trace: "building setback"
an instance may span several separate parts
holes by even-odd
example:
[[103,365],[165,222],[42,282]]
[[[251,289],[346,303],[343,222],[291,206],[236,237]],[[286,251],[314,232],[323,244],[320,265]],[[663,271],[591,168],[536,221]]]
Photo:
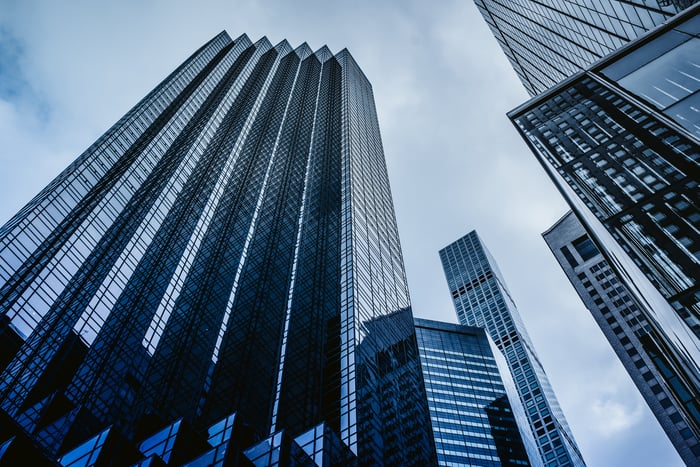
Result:
[[424,376],[439,465],[500,465],[507,467],[528,465],[541,466],[540,457],[525,414],[505,361],[483,328],[473,327],[416,318],[415,323],[420,360]]
[[[285,41],[273,46],[265,37],[254,44],[244,35],[233,41],[224,31],[195,52],[0,229],[0,305],[3,373],[0,379],[4,456],[30,444],[43,454],[68,464],[85,455],[104,455],[116,445],[131,447],[115,450],[133,462],[149,455],[174,465],[203,454],[211,459],[240,453],[262,465],[279,455],[318,458],[326,451],[335,453],[336,462],[381,464],[387,452],[400,464],[427,465],[435,460],[429,424],[402,426],[408,420],[385,416],[386,397],[397,397],[429,420],[419,365],[404,375],[415,390],[408,393],[382,392],[379,355],[385,345],[400,355],[404,349],[394,343],[415,337],[403,264],[371,85],[347,49],[334,55],[325,47],[314,52],[305,44],[294,49]],[[369,321],[399,312],[409,336],[390,330],[372,349],[360,349]]]
[[600,253],[573,212],[569,212],[543,235],[549,247],[584,303],[591,313],[662,427],[686,464],[693,465],[700,460],[693,452],[700,443],[689,399],[691,393],[687,390],[684,375],[676,370],[677,365],[670,361],[665,350],[666,342],[654,332],[650,310],[636,302],[628,289]]
[[585,465],[569,427],[520,317],[519,313],[494,260],[474,230],[468,234],[442,249],[439,253],[449,288],[460,324],[484,328],[505,358],[523,405],[543,463],[549,466],[581,466]]
[[652,0],[642,1],[604,0],[599,1],[555,0],[475,0],[476,5],[530,96],[535,96],[612,52],[629,41],[660,25],[679,12],[693,4],[696,0]]

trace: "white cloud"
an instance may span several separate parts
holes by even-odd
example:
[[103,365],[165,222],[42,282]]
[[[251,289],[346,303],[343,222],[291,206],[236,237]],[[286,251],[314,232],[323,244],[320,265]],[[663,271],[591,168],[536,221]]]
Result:
[[602,436],[608,437],[630,429],[636,425],[642,417],[642,407],[638,404],[631,406],[623,403],[618,399],[599,399],[593,401],[590,421],[593,426],[597,426]]

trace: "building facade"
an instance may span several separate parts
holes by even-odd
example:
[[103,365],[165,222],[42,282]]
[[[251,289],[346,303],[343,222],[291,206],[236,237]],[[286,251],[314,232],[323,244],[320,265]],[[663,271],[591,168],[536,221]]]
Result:
[[495,347],[483,328],[473,327],[416,318],[415,323],[419,354],[424,377],[439,466],[464,465],[541,466],[540,457],[525,414],[505,361]]
[[694,0],[660,0],[640,1],[604,0],[595,2],[576,0],[475,0],[476,5],[530,96],[535,96],[612,52],[631,40],[660,25],[695,2]]
[[[697,439],[700,422],[700,284],[700,208],[700,166],[700,76],[697,58],[700,52],[700,6],[694,6],[651,33],[637,40],[588,69],[575,75],[551,90],[512,111],[508,114],[539,161],[578,217],[591,239],[633,298],[646,313],[651,341],[661,343],[659,352],[678,376],[679,403],[684,405],[689,418],[686,422]],[[663,374],[665,363],[655,362]]]
[[543,463],[549,466],[585,466],[584,462],[562,411],[517,310],[495,261],[474,230],[468,234],[442,249],[439,253],[449,288],[460,324],[485,328],[489,335],[505,358],[512,377],[516,384],[519,397],[524,408]]
[[585,305],[589,310],[662,427],[686,464],[691,465],[700,463],[697,453],[699,443],[697,421],[692,411],[691,391],[687,388],[684,375],[678,373],[664,350],[668,343],[653,331],[652,314],[644,305],[635,301],[631,293],[598,250],[573,212],[569,212],[543,235],[546,242]]
[[[251,442],[258,440],[274,452],[303,452],[314,457],[318,446],[343,444],[365,464],[382,463],[384,445],[404,446],[402,420],[385,421],[377,355],[359,350],[370,320],[402,310],[406,329],[413,329],[409,298],[371,85],[347,49],[333,55],[325,46],[314,52],[305,44],[294,49],[285,41],[273,46],[265,37],[254,44],[244,35],[233,41],[224,31],[194,53],[0,229],[0,305],[3,374],[0,378],[1,415],[12,436],[24,436],[54,459],[90,438],[73,458],[122,438],[139,447],[142,455],[175,456],[171,447],[194,433],[208,441],[214,456],[231,443],[231,429],[221,430],[232,415],[251,430]],[[413,427],[413,443],[402,463],[428,464],[433,457],[429,427]],[[419,367],[413,374],[415,392],[399,395],[428,417]],[[318,429],[299,441],[307,450],[291,449],[290,440]],[[362,398],[370,393],[382,403],[363,406]],[[388,336],[383,342],[388,345],[407,336]]]

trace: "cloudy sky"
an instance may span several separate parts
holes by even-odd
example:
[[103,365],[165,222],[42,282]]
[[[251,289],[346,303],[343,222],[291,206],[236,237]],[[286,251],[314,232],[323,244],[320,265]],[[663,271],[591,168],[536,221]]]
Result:
[[347,46],[373,84],[415,315],[453,322],[457,321],[436,251],[475,228],[497,260],[585,458],[590,466],[676,466],[682,463],[550,253],[540,235],[567,211],[564,203],[504,114],[528,98],[471,0],[273,1],[174,2],[170,1],[69,2],[0,0],[0,224],[6,221],[81,152],[201,44],[225,28],[233,38],[245,31],[254,41],[266,34],[273,44],[287,37],[293,47],[305,41],[314,49],[326,44],[335,52]]

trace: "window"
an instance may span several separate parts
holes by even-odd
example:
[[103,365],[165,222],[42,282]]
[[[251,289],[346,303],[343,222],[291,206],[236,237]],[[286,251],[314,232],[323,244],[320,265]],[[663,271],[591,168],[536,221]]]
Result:
[[[700,136],[700,84],[697,60],[697,50],[700,45],[700,38],[675,30],[671,30],[635,50],[600,71],[607,77],[615,81],[623,88],[635,94],[665,113],[692,133]],[[693,30],[692,22],[685,24]]]
[[560,250],[572,268],[577,266],[577,262],[567,246],[563,246]]
[[572,244],[578,253],[581,257],[584,262],[594,257],[598,254],[598,250],[588,236],[585,235],[572,242]]

